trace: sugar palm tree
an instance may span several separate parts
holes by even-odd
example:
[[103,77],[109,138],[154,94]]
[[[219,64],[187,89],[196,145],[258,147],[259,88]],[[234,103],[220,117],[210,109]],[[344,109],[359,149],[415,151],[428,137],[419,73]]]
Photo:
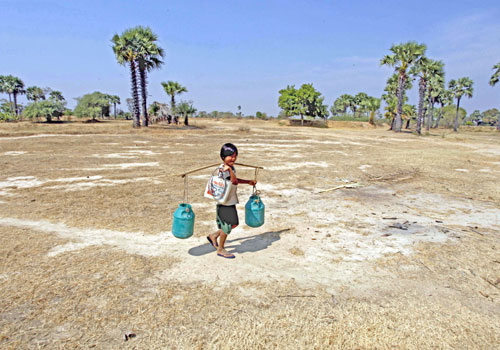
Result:
[[109,101],[114,107],[114,119],[118,118],[117,117],[116,110],[116,106],[117,104],[121,104],[120,97],[116,95],[110,95],[109,97]]
[[174,115],[175,115],[176,111],[175,106],[175,96],[188,91],[187,88],[174,81],[170,81],[166,82],[161,82],[162,87],[163,86],[165,93],[171,97],[171,110]]
[[352,104],[353,109],[354,107],[353,114],[354,112],[354,117],[356,117],[356,110],[360,109],[361,111],[363,108],[365,103],[369,98],[369,97],[366,93],[362,92],[360,92],[353,97]]
[[59,102],[64,102],[65,100],[65,99],[60,91],[54,90],[52,90],[49,94],[49,98],[54,101]]
[[[17,95],[26,93],[24,86],[24,82],[20,78],[10,75],[6,76],[2,76],[0,82],[0,91],[8,94],[9,98],[9,102],[11,106],[11,113],[19,116],[19,112],[17,104]],[[12,108],[12,102],[14,102],[14,108]]]
[[[500,79],[500,62],[496,64],[493,68],[495,71],[491,78],[490,79],[489,83],[491,86],[495,86],[498,82]],[[499,115],[497,125],[497,131],[500,131],[500,113]]]
[[45,92],[43,89],[37,86],[31,86],[26,89],[27,97],[27,99],[30,101],[37,102],[40,100],[44,100],[46,99]]
[[340,96],[335,100],[333,105],[331,109],[332,115],[336,114],[340,111],[343,115],[344,114],[348,111],[347,110],[351,105],[354,97],[348,94],[343,94]]
[[369,97],[365,102],[365,108],[370,112],[369,123],[373,125],[375,125],[374,118],[375,112],[379,110],[380,109],[381,101],[380,99],[373,97]]
[[441,108],[440,108],[438,116],[434,125],[433,128],[438,128],[439,126],[440,119],[442,118],[444,111],[444,107],[452,102],[452,95],[450,91],[445,89],[444,82],[443,81],[443,85],[438,87],[434,89],[434,93],[437,95],[436,98],[436,102],[440,104]]
[[456,118],[455,116],[454,131],[457,132],[458,130],[458,124],[459,106],[461,98],[464,96],[471,98],[473,94],[473,82],[470,78],[466,77],[462,77],[457,80],[451,80],[449,83],[449,89],[453,95],[456,100],[457,98]]
[[417,114],[417,110],[415,106],[414,105],[404,104],[403,107],[402,119],[405,120],[406,120],[406,124],[405,129],[409,129],[411,120],[414,119]]
[[387,65],[395,68],[395,71],[398,75],[397,102],[397,112],[395,120],[394,131],[399,132],[401,131],[402,123],[401,117],[402,113],[404,89],[405,84],[408,79],[408,71],[420,57],[425,56],[426,45],[411,41],[409,42],[392,46],[390,50],[392,54],[384,56],[380,62],[381,65]]
[[[440,76],[444,76],[444,72],[443,70],[444,64],[440,61],[429,59],[424,56],[417,60],[414,66],[410,69],[410,73],[415,76],[419,78],[419,99],[418,108],[417,125],[416,130],[419,135],[421,131],[422,122],[424,118],[424,101],[426,97],[426,91],[428,90],[428,86],[429,80],[433,77]],[[429,130],[430,124],[430,116],[426,126],[427,130]]]
[[164,50],[157,45],[158,37],[149,27],[138,26],[134,28],[138,44],[138,51],[137,58],[140,80],[142,103],[142,108],[144,121],[143,125],[147,127],[149,125],[149,121],[147,107],[147,72],[160,67],[163,63],[162,59],[164,55]]
[[438,75],[434,76],[429,79],[428,84],[427,91],[428,89],[428,95],[427,99],[430,109],[427,120],[426,129],[428,130],[433,127],[434,119],[434,105],[439,102],[438,98],[439,96],[445,88],[444,85],[444,74],[442,75]]
[[[386,87],[383,89],[386,93],[382,95],[382,99],[386,102],[387,106],[385,109],[387,111],[384,115],[386,118],[391,120],[391,125],[389,130],[393,130],[394,126],[394,122],[397,114],[397,109],[398,101],[397,97],[398,85],[398,73],[394,73],[391,77],[389,77],[386,83]],[[406,103],[408,99],[405,92],[413,87],[411,79],[407,79],[403,88],[403,103]]]
[[119,64],[124,66],[128,65],[130,70],[131,78],[132,101],[133,115],[133,127],[140,127],[140,117],[139,100],[136,69],[137,69],[136,59],[138,55],[138,39],[134,29],[134,28],[125,30],[121,35],[115,34],[112,39],[114,53]]
[[4,75],[0,76],[0,92],[8,94],[9,100],[10,112],[12,115],[14,114],[12,102],[12,82],[10,78],[9,77],[11,76],[2,76]]

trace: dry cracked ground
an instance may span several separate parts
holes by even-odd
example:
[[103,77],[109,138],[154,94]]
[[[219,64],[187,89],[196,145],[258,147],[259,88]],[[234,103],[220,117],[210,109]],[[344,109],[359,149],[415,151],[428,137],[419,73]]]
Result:
[[[397,134],[362,124],[336,123],[327,129],[290,127],[277,122],[195,120],[192,129],[160,125],[134,131],[128,122],[37,124],[28,123],[0,124],[0,349],[370,349],[499,349],[500,343],[500,135],[491,130],[479,132],[464,130],[457,134],[442,129],[420,137],[410,133]],[[240,225],[228,238],[227,248],[237,256],[232,261],[218,257],[204,236],[215,230],[214,203],[202,196],[211,168],[189,175],[187,197],[196,214],[195,234],[187,240],[175,239],[170,232],[174,210],[184,199],[185,181],[177,174],[219,162],[218,151],[225,141],[238,145],[240,163],[262,166],[257,187],[266,206],[266,225],[253,229],[244,225],[244,205],[252,189],[245,185],[238,186]],[[238,166],[238,177],[254,178],[254,170]]]

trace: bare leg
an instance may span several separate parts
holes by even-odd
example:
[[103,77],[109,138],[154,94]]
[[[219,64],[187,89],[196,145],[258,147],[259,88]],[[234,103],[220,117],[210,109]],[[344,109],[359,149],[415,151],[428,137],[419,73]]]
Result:
[[227,236],[222,230],[219,230],[218,232],[220,231],[220,240],[219,240],[217,252],[220,253],[225,253],[225,249],[224,246]]
[[220,236],[222,232],[223,234],[223,231],[219,229],[218,231],[214,232],[214,233],[209,235],[210,238],[215,245],[219,245],[218,244],[217,240],[219,236]]

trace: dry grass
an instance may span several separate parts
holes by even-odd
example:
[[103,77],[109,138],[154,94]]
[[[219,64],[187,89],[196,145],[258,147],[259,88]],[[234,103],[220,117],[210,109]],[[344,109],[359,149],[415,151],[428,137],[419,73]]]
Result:
[[[470,228],[459,222],[447,222],[442,228],[453,240],[443,244],[419,242],[411,255],[389,254],[376,260],[358,263],[363,273],[347,283],[303,286],[290,279],[243,282],[229,286],[212,283],[166,281],[160,276],[179,261],[173,256],[145,257],[105,245],[96,245],[52,256],[47,255],[54,247],[71,242],[53,233],[0,225],[0,349],[166,349],[431,349],[497,349],[500,342],[500,279],[499,230],[482,227]],[[394,197],[425,192],[471,202],[471,216],[475,206],[484,203],[498,208],[500,204],[498,134],[493,132],[444,133],[440,130],[424,137],[407,134],[394,134],[380,128],[358,126],[350,130],[348,123],[324,129],[287,128],[274,121],[215,121],[192,120],[200,129],[178,130],[157,126],[149,129],[132,130],[129,122],[46,124],[0,124],[0,183],[14,177],[32,176],[45,183],[25,188],[19,184],[0,189],[11,195],[0,195],[0,218],[14,218],[64,223],[70,227],[142,232],[154,235],[170,229],[172,213],[182,198],[183,180],[169,175],[217,161],[219,145],[229,141],[240,146],[240,162],[261,165],[267,168],[279,165],[282,170],[263,171],[262,184],[293,184],[304,193],[341,184],[346,180],[374,183],[391,194],[346,189],[325,194],[325,203],[347,207],[362,203],[366,205],[366,213],[358,212],[359,217],[371,215],[369,208]],[[111,181],[143,179],[139,181],[67,191],[52,186],[70,183],[56,180],[88,176],[91,184],[95,175]],[[329,227],[311,220],[306,208],[297,214],[312,227],[308,238]],[[131,158],[107,158],[103,156],[123,153],[129,150],[147,150],[157,153]],[[158,162],[158,166],[119,169],[105,166],[140,162]],[[370,230],[366,223],[346,218],[343,225],[359,232]],[[198,202],[196,189],[204,185],[204,178],[191,178],[190,183],[191,199]],[[289,253],[297,259],[311,259],[304,246],[295,246]],[[197,222],[213,222],[213,212],[207,209],[197,211]],[[58,133],[61,137],[12,138],[21,136]],[[195,236],[203,236],[211,226],[199,224]],[[267,197],[276,196],[278,204],[289,203],[280,194],[268,192]],[[330,262],[342,268],[342,259],[333,256]],[[138,336],[124,342],[123,334],[132,332]],[[252,177],[252,172],[239,168],[242,177]],[[227,260],[220,259],[210,267],[215,270]],[[242,264],[245,260],[237,258],[231,263]],[[20,155],[5,155],[18,151],[27,152]],[[308,161],[311,166],[293,166]],[[442,212],[437,212],[436,217],[447,216]],[[255,144],[270,145],[257,149]],[[433,208],[416,208],[422,212]],[[327,160],[329,167],[320,166]]]

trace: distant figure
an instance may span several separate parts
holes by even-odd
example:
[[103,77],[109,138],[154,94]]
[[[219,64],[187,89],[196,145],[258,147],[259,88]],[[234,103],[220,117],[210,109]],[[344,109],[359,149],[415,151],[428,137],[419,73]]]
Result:
[[227,201],[224,205],[217,204],[216,209],[216,222],[219,230],[208,236],[207,239],[217,251],[218,256],[226,258],[235,258],[235,256],[225,250],[224,245],[227,237],[233,229],[239,225],[239,221],[236,208],[236,204],[239,203],[237,196],[237,185],[240,183],[255,186],[256,181],[250,180],[239,179],[235,176],[236,171],[234,167],[238,154],[236,146],[230,143],[225,143],[220,150],[220,156],[224,163],[219,168],[219,172],[225,180],[230,180],[233,185]]
[[172,116],[170,115],[168,115],[167,118],[167,123],[170,124],[171,124],[172,120]]

